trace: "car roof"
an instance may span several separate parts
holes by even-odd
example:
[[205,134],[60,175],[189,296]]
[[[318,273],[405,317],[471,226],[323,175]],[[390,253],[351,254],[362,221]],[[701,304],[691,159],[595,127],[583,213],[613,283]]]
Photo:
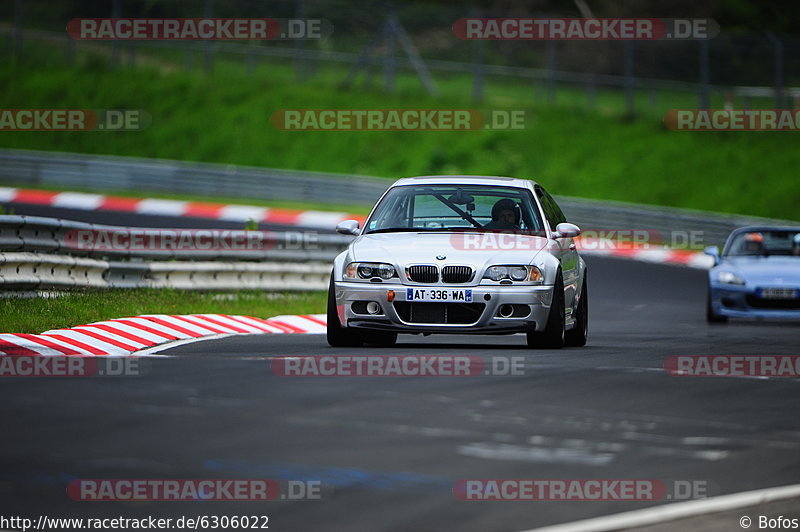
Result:
[[773,226],[759,225],[754,225],[752,226],[746,226],[737,228],[732,231],[730,236],[737,235],[743,233],[753,232],[768,231],[800,231],[800,226],[781,226],[777,225]]
[[471,185],[488,185],[507,186],[521,188],[530,188],[537,183],[532,180],[508,177],[498,176],[462,175],[430,175],[428,176],[422,176],[403,178],[396,181],[392,184],[392,187],[396,186],[415,185],[422,184],[431,185],[435,184],[450,185],[456,184]]

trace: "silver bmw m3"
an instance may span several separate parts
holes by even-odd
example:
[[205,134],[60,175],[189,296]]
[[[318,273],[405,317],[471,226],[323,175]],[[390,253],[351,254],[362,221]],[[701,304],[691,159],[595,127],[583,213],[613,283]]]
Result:
[[330,346],[393,345],[399,333],[424,334],[505,334],[526,333],[528,345],[535,348],[556,348],[586,345],[588,324],[587,270],[573,239],[580,235],[580,228],[568,222],[553,198],[536,182],[504,177],[464,176],[428,176],[399,179],[383,194],[361,228],[355,219],[339,223],[337,232],[357,236],[347,249],[335,257],[328,296],[327,339]]

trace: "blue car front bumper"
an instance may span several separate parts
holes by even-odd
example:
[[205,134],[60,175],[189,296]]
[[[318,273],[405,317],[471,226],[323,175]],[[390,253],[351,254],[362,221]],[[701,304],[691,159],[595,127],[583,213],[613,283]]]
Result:
[[[715,314],[728,317],[778,319],[800,319],[800,296],[792,299],[772,299],[761,297],[760,287],[735,285],[712,282],[710,286],[710,304]],[[794,287],[796,296],[800,291],[800,287]]]

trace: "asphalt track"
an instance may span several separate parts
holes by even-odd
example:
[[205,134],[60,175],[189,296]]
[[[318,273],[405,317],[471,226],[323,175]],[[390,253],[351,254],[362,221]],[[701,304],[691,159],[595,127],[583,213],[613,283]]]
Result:
[[[2,379],[0,392],[3,432],[0,449],[0,514],[61,517],[124,516],[269,515],[270,530],[431,531],[511,531],[576,520],[671,502],[600,502],[460,501],[451,492],[457,479],[518,478],[557,479],[691,479],[707,481],[712,492],[723,494],[794,483],[800,479],[799,380],[792,379],[670,377],[662,370],[665,357],[680,354],[796,354],[800,329],[796,324],[735,322],[713,327],[704,323],[704,271],[590,256],[590,341],[584,348],[531,352],[521,336],[403,336],[394,348],[332,349],[321,335],[240,336],[185,345],[163,352],[173,358],[155,359],[147,376],[122,378]],[[73,478],[281,478],[322,481],[323,497],[319,501],[222,502],[77,502],[66,497],[65,484]],[[276,376],[268,362],[275,355],[357,354],[458,354],[524,357],[524,376],[381,378],[298,378]],[[740,529],[732,515],[729,530]]]

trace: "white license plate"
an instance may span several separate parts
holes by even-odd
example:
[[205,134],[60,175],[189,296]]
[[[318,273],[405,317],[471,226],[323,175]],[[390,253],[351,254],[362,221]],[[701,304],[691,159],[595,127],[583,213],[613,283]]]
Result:
[[759,288],[759,297],[766,299],[793,299],[797,297],[797,290],[790,288]]
[[407,301],[453,302],[472,302],[472,289],[431,288],[407,288]]

